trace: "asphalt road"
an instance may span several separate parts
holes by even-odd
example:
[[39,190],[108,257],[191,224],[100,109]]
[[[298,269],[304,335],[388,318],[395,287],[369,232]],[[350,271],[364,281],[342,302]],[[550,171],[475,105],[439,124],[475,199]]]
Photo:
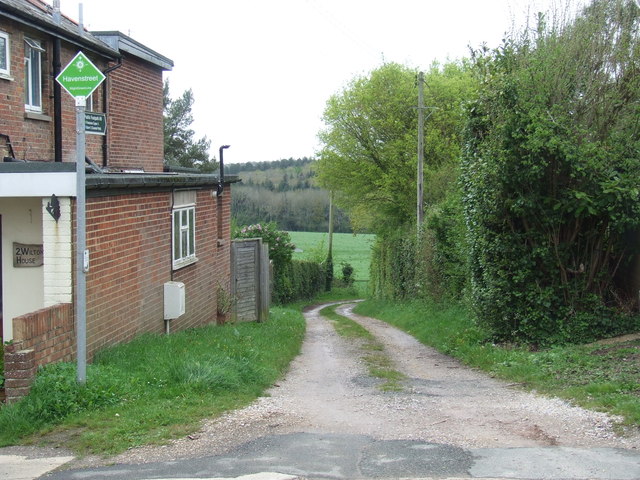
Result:
[[416,441],[387,440],[382,442],[363,435],[341,435],[296,433],[292,434],[263,437],[243,445],[223,455],[137,465],[116,465],[99,468],[56,472],[46,477],[51,480],[118,480],[237,477],[262,472],[276,472],[304,478],[333,479],[434,478],[484,478],[579,480],[589,479],[630,480],[640,479],[640,453],[621,449],[583,449],[563,447],[464,449],[454,446]]

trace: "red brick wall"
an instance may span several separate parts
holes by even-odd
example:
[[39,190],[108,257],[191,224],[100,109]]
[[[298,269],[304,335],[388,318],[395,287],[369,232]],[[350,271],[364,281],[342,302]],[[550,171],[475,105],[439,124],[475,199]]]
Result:
[[142,167],[147,172],[163,172],[163,83],[162,70],[156,66],[127,55],[123,59],[122,66],[109,74],[109,108],[108,129],[113,133],[109,138],[109,167]]
[[75,334],[72,304],[62,303],[24,315],[13,318],[13,341],[21,349],[34,349],[36,365],[43,365],[60,361],[68,361],[74,358],[75,352]]
[[[171,321],[171,330],[175,331],[216,321],[218,281],[228,284],[230,269],[229,239],[218,247],[216,198],[211,196],[211,189],[198,191],[196,209],[196,263],[173,271],[171,257],[171,193],[137,194],[89,199],[87,205],[87,247],[91,251],[90,270],[87,276],[87,351],[90,359],[99,348],[129,340],[140,332],[164,332],[163,283],[173,280],[185,283],[186,315]],[[230,214],[230,197],[227,193],[223,203],[226,214]],[[227,216],[224,234],[228,236],[229,220]]]
[[163,313],[162,283],[169,281],[171,228],[170,217],[170,198],[168,193],[138,194],[89,199],[87,203],[87,247],[91,253],[90,269],[87,275],[87,350],[90,358],[98,348],[128,340],[138,333],[155,331],[161,333]]
[[[53,88],[55,80],[53,76],[53,41],[47,35],[3,18],[0,22],[0,29],[10,35],[10,73],[14,80],[0,78],[0,132],[10,137],[16,157],[21,159],[49,161],[54,159],[54,121]],[[42,55],[42,115],[37,118],[26,118],[24,103],[24,40],[25,36],[38,40],[46,51]],[[76,161],[75,146],[75,104],[73,98],[62,89],[63,141],[63,161]],[[87,155],[95,161],[101,164],[102,146],[102,136],[87,135]],[[78,51],[77,47],[62,42],[61,63],[63,68]],[[94,92],[94,109],[102,111],[102,90]],[[105,62],[89,54],[92,61],[102,70],[106,67]]]
[[61,361],[71,361],[75,355],[75,334],[72,305],[64,303],[45,308],[13,319],[14,338],[12,344],[5,346],[4,352],[5,386],[7,402],[11,402],[17,400],[28,393],[38,366]]
[[[31,386],[37,370],[37,365],[35,361],[35,353],[33,349],[27,350],[20,350],[17,345],[14,344],[5,346],[4,351],[5,385],[4,390],[0,391],[5,397],[6,403],[13,403],[29,393]],[[0,397],[0,401],[4,400]]]

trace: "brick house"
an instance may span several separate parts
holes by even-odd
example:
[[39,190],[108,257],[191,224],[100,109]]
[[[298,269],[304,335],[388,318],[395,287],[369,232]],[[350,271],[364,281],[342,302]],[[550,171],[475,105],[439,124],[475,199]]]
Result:
[[5,368],[7,399],[16,398],[25,393],[38,365],[75,359],[74,279],[76,135],[74,99],[58,87],[55,76],[80,50],[108,77],[87,102],[87,110],[106,115],[106,134],[86,134],[86,240],[91,263],[86,278],[87,355],[89,359],[101,348],[127,340],[143,332],[165,331],[165,284],[184,288],[184,314],[170,321],[172,331],[217,322],[218,292],[229,290],[230,264],[230,186],[238,178],[226,178],[222,195],[215,193],[221,179],[214,175],[167,172],[163,167],[163,72],[172,69],[172,61],[119,32],[89,32],[41,0],[0,0],[0,159],[0,278],[0,338],[13,343],[5,348]]

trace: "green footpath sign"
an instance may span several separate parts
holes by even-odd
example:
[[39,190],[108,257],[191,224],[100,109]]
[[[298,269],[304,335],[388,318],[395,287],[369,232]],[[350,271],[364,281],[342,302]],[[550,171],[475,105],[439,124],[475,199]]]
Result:
[[88,134],[105,135],[106,131],[106,114],[102,113],[86,112],[85,115],[85,132]]
[[94,90],[104,81],[105,75],[81,52],[79,52],[69,63],[56,78],[57,82],[70,94],[77,99],[80,98],[85,98],[91,95]]

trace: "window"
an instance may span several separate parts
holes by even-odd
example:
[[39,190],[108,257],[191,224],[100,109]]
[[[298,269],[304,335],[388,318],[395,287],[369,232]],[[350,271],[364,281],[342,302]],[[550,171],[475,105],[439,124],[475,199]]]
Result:
[[10,76],[10,59],[9,36],[7,33],[0,31],[0,76]]
[[196,190],[179,190],[173,192],[172,199],[172,260],[174,270],[197,262],[195,247],[195,224]]
[[173,219],[173,268],[179,268],[194,263],[197,259],[195,255],[195,206],[183,208],[177,208],[172,211]]
[[25,108],[29,111],[42,112],[42,95],[41,56],[44,51],[39,42],[25,37],[25,56],[24,60],[25,70]]

